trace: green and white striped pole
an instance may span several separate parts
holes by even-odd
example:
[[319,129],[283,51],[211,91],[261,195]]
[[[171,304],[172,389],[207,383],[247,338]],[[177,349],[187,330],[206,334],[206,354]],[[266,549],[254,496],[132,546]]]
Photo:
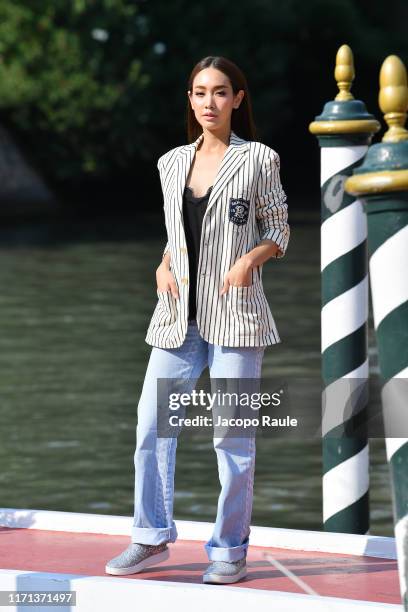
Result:
[[368,349],[367,330],[368,308],[367,233],[367,218],[360,201],[344,192],[344,182],[364,157],[374,133],[380,129],[380,124],[367,112],[364,103],[354,99],[350,91],[354,75],[353,55],[349,45],[343,45],[337,52],[335,74],[339,90],[335,100],[325,104],[323,112],[309,127],[310,132],[317,136],[321,150],[322,225],[321,230],[322,309],[321,316],[322,372],[323,386],[323,522],[325,531],[364,534],[369,530],[369,458],[367,437],[348,437],[343,435],[344,428],[355,423],[366,409],[366,401],[360,388],[363,383],[365,394],[368,378]]
[[387,454],[392,482],[394,516],[401,594],[405,610],[408,610],[407,584],[408,562],[408,336],[408,132],[404,126],[407,117],[408,101],[407,74],[403,63],[396,55],[390,55],[383,63],[380,74],[380,88],[379,103],[389,127],[381,142],[371,147],[362,166],[354,171],[354,176],[348,179],[345,186],[349,193],[363,197],[366,203],[368,218],[369,264],[374,323],[378,345],[380,373],[383,380],[382,401]]

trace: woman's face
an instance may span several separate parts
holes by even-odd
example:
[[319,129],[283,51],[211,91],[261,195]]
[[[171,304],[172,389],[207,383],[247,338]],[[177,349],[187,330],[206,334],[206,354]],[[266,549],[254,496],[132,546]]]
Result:
[[194,78],[192,89],[188,94],[193,111],[198,122],[204,129],[218,131],[220,129],[230,125],[232,112],[234,108],[238,108],[244,95],[244,90],[240,89],[235,96],[230,81],[227,75],[217,69],[212,67],[208,67],[200,71]]

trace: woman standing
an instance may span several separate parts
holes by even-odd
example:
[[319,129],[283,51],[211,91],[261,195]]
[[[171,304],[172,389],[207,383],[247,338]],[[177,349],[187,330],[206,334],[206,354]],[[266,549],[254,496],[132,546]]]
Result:
[[[164,200],[164,210],[168,241],[156,273],[158,301],[148,328],[145,340],[152,348],[138,408],[137,441],[135,455],[135,507],[131,543],[123,553],[108,562],[105,572],[116,575],[132,574],[169,558],[167,543],[177,541],[177,531],[173,516],[174,475],[177,438],[157,436],[157,378],[174,378],[182,382],[182,392],[190,393],[207,365],[211,378],[260,379],[264,347],[281,342],[262,284],[262,264],[270,258],[283,257],[289,238],[286,198],[279,177],[279,155],[271,148],[254,140],[255,132],[247,83],[242,71],[226,58],[209,56],[200,61],[191,72],[188,86],[187,119],[189,144],[175,147],[159,158],[158,163]],[[246,557],[249,541],[255,459],[255,436],[214,438],[221,489],[213,535],[204,547],[211,563],[203,575],[203,581],[209,583],[234,583],[246,576]]]

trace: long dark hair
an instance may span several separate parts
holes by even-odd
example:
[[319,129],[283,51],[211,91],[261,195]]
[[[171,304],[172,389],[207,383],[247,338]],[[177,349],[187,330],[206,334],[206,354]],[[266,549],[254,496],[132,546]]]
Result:
[[[230,81],[235,96],[241,88],[245,93],[238,109],[233,109],[231,117],[231,128],[237,135],[246,140],[257,140],[257,132],[253,117],[251,101],[246,78],[244,74],[236,64],[222,56],[206,56],[194,66],[188,81],[188,90],[192,91],[194,78],[200,71],[211,66],[223,72]],[[187,132],[188,142],[190,143],[197,139],[202,132],[202,127],[197,120],[189,100],[187,100]]]

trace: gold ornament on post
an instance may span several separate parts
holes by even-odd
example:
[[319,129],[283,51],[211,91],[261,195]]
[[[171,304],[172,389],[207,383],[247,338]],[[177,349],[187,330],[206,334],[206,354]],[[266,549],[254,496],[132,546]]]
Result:
[[339,49],[336,55],[336,64],[334,74],[339,90],[339,92],[335,98],[335,100],[345,101],[354,99],[354,97],[350,91],[355,75],[353,54],[351,49],[347,44],[343,44]]
[[380,123],[367,111],[363,102],[356,100],[350,91],[355,75],[353,54],[349,45],[344,44],[337,50],[334,74],[339,91],[333,100],[325,104],[323,111],[314,121],[309,124],[309,132],[318,136],[327,136],[344,135],[349,138],[353,135],[360,136],[364,140],[365,135],[371,139],[373,134],[379,131],[381,127]]
[[407,74],[405,66],[399,57],[395,55],[391,55],[386,58],[381,67],[379,80],[380,84],[379,100],[379,104],[389,128],[384,135],[382,139],[383,142],[399,142],[408,139],[408,132],[404,126],[407,118],[408,102],[408,93]]

